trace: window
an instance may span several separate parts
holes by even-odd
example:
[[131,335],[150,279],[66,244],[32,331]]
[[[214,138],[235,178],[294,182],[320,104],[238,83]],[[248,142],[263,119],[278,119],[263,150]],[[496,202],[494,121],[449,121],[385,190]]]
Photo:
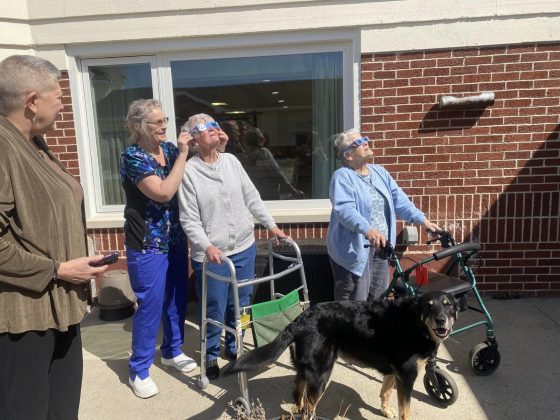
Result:
[[137,62],[133,59],[121,59],[119,60],[88,60],[83,63],[86,70],[84,74],[88,121],[88,136],[90,140],[91,165],[93,188],[95,199],[95,213],[109,213],[122,212],[125,199],[120,182],[119,170],[120,162],[120,153],[126,147],[128,134],[125,126],[128,104],[137,99],[155,97],[157,84],[153,80],[153,61]]
[[[127,133],[124,125],[129,103],[137,98],[159,98],[170,121],[168,128],[168,140],[175,142],[176,135],[189,116],[204,112],[215,118],[230,137],[226,151],[236,155],[257,187],[272,213],[279,222],[304,222],[326,220],[330,209],[328,201],[328,183],[337,163],[332,149],[334,136],[344,129],[355,125],[357,98],[355,83],[358,55],[350,43],[334,43],[329,44],[221,50],[217,48],[193,52],[140,54],[136,57],[106,58],[76,58],[76,82],[81,83],[82,90],[73,89],[72,95],[78,97],[74,116],[83,123],[77,125],[82,179],[86,193],[86,213],[89,227],[116,227],[121,225],[124,199],[119,176],[120,153],[127,143]],[[92,55],[83,52],[76,57]]]
[[238,157],[264,200],[308,198],[316,199],[328,198],[328,182],[335,165],[332,142],[334,134],[340,132],[343,125],[342,104],[342,52],[315,53],[216,59],[171,61],[171,68],[175,116],[177,131],[189,115],[206,112],[217,120],[230,137],[226,150]]
[[125,197],[119,181],[119,160],[120,152],[126,147],[127,131],[123,125],[126,118],[128,104],[137,99],[153,97],[149,63],[105,66],[89,66],[89,73],[92,96],[92,105],[94,116],[94,123],[96,134],[96,146],[98,154],[98,160],[101,200],[101,205],[124,205]]

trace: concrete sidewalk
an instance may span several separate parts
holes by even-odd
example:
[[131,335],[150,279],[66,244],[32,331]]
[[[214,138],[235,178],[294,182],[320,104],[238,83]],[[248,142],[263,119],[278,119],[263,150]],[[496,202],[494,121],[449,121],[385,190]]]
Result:
[[[468,356],[471,348],[485,339],[485,332],[482,326],[451,337],[439,353],[439,367],[450,372],[458,386],[459,396],[456,403],[446,408],[441,407],[427,395],[423,385],[423,371],[416,382],[412,403],[412,413],[414,419],[533,419],[554,417],[560,406],[560,299],[519,299],[502,301],[490,300],[486,302],[495,322],[495,329],[501,355],[501,365],[492,376],[480,377],[471,372]],[[156,360],[151,369],[151,375],[159,387],[160,393],[151,399],[141,400],[134,395],[128,385],[128,361],[131,337],[131,318],[117,322],[104,322],[99,320],[98,313],[95,308],[82,323],[82,335],[84,354],[84,375],[80,413],[80,420],[145,419],[225,419],[236,418],[228,403],[241,396],[236,376],[220,378],[203,391],[197,388],[199,368],[187,375],[165,369],[159,361],[160,353],[156,351]],[[349,365],[343,361],[338,361],[328,386],[316,413],[330,419],[345,412],[345,418],[354,420],[383,418],[379,408],[379,393],[382,377],[377,371]],[[260,400],[269,419],[285,414],[290,409],[294,372],[289,361],[289,355],[286,351],[273,368],[263,372],[254,372],[249,374],[249,390],[252,401]],[[199,362],[197,314],[196,303],[189,306],[184,352]],[[470,310],[460,314],[457,326],[462,326],[481,318],[476,312]],[[245,340],[247,350],[252,348],[252,339],[249,333]],[[394,409],[397,405],[395,391],[392,400]]]

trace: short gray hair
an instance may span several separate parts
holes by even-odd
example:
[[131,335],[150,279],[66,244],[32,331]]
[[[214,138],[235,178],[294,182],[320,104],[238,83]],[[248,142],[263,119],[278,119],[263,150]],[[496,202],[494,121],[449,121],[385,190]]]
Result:
[[346,166],[346,157],[340,152],[354,141],[350,137],[355,134],[360,134],[360,130],[356,129],[357,128],[352,128],[341,133],[337,136],[334,142],[334,146],[336,155],[338,157],[342,164]]
[[129,142],[132,144],[137,143],[141,135],[147,135],[147,115],[155,109],[163,109],[161,102],[155,99],[139,99],[130,103],[129,106],[125,125],[129,132]]
[[50,62],[44,59],[38,57],[26,55],[12,55],[0,62],[0,114],[7,115],[16,110],[24,104],[25,96],[33,91],[42,92],[55,88],[61,76],[60,70]]
[[216,121],[212,117],[207,114],[203,113],[198,113],[200,114],[196,114],[189,117],[185,124],[181,127],[181,131],[185,131],[189,132],[198,124],[202,123],[204,124],[210,121]]

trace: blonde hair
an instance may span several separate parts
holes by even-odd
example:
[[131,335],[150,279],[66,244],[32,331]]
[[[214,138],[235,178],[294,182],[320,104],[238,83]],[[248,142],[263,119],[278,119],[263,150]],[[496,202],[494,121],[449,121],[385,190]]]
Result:
[[38,57],[26,55],[12,55],[0,62],[0,114],[7,115],[18,109],[24,104],[25,96],[33,91],[42,92],[48,91],[56,87],[61,76],[61,72],[50,62],[44,59]]
[[155,109],[162,109],[162,105],[161,102],[155,99],[141,99],[131,102],[129,105],[125,126],[129,132],[129,142],[133,144],[137,143],[139,139],[142,135],[147,135],[147,115]]

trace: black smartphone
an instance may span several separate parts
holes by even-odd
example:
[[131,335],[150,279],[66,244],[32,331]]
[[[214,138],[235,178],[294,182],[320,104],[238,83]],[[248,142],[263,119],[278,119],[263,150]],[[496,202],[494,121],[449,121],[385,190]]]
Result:
[[118,261],[119,252],[112,252],[108,254],[107,254],[100,260],[96,262],[89,262],[90,266],[96,267],[100,267],[106,265],[112,264]]

